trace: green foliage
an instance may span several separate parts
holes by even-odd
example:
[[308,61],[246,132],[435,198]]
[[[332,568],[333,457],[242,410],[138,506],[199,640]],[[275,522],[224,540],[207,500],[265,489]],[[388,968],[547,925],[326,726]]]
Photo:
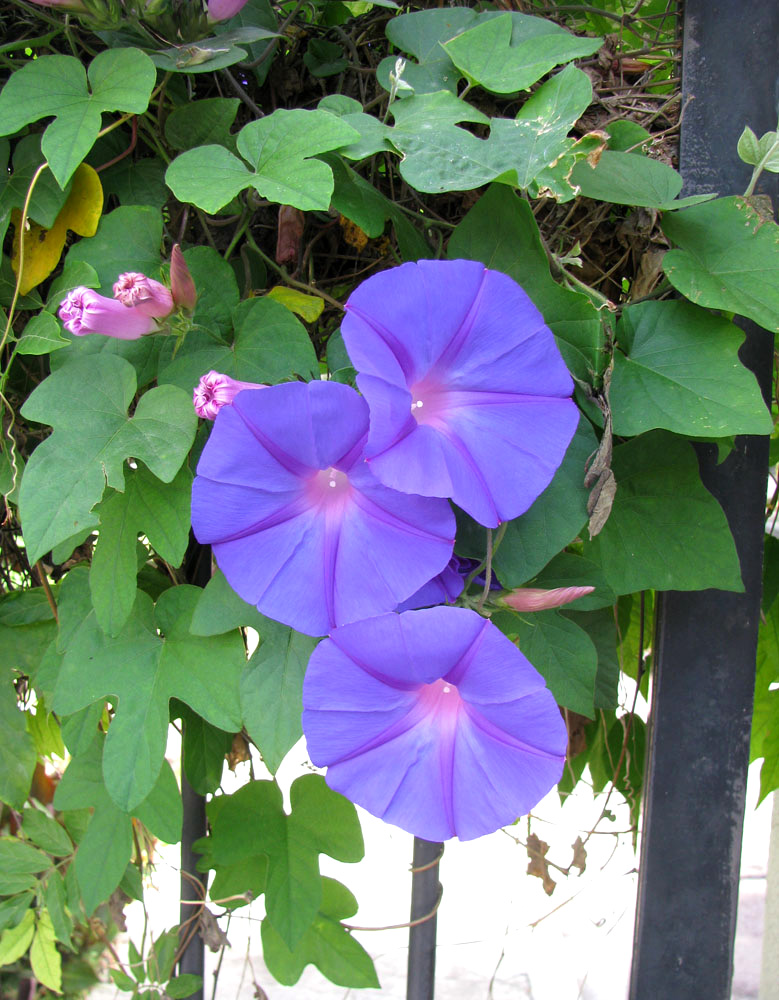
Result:
[[508,523],[502,543],[495,555],[495,569],[502,583],[507,587],[519,586],[537,574],[554,556],[577,537],[587,521],[587,507],[588,491],[584,485],[581,471],[589,458],[597,447],[597,441],[589,421],[582,419],[562,464],[552,482],[526,513]]
[[609,584],[617,595],[648,589],[671,590],[700,590],[710,588],[739,591],[743,589],[735,546],[722,509],[700,481],[696,457],[688,442],[662,431],[651,431],[615,448],[612,468],[617,482],[617,492],[611,514],[602,532],[584,545],[584,555],[601,565]]
[[621,152],[608,149],[601,154],[595,167],[583,160],[574,165],[571,174],[571,182],[583,196],[617,204],[652,207],[661,210],[672,210],[709,200],[715,195],[696,195],[676,201],[683,184],[681,175],[671,167],[659,161],[634,153]]
[[[16,234],[34,222],[44,241],[77,184],[71,179],[85,158],[98,170],[107,208],[93,237],[72,238],[54,274],[20,297],[12,258],[0,258],[2,340],[0,477],[7,503],[0,560],[0,801],[10,808],[0,813],[0,960],[69,998],[95,981],[81,955],[94,945],[86,921],[108,928],[120,893],[142,897],[147,835],[175,843],[181,831],[182,793],[164,754],[170,723],[180,719],[183,775],[208,801],[210,835],[199,843],[202,871],[214,871],[210,894],[230,909],[264,893],[263,959],[274,978],[291,987],[309,964],[346,989],[378,987],[374,964],[345,923],[358,907],[348,888],[320,874],[318,854],[356,863],[364,851],[355,808],[312,773],[292,783],[290,813],[276,780],[253,780],[261,763],[274,776],[301,735],[302,685],[315,640],[265,617],[235,594],[217,570],[203,588],[209,557],[190,536],[190,483],[209,430],[192,412],[192,389],[210,369],[255,384],[355,376],[338,330],[342,305],[363,276],[400,262],[444,256],[477,260],[519,281],[551,330],[576,383],[580,424],[556,476],[529,510],[491,534],[491,571],[503,588],[592,586],[593,592],[557,610],[512,613],[472,583],[461,603],[483,608],[541,672],[574,729],[583,715],[583,750],[569,761],[558,790],[565,797],[588,768],[596,794],[614,787],[639,820],[645,728],[625,698],[627,676],[646,694],[653,633],[654,590],[742,589],[738,558],[722,509],[701,482],[690,438],[727,446],[735,435],[769,434],[773,423],[755,379],[738,358],[743,337],[731,313],[779,331],[776,224],[753,193],[761,174],[777,168],[777,134],[744,130],[737,151],[754,172],[744,198],[679,197],[683,178],[667,164],[670,111],[620,118],[593,101],[592,66],[640,55],[654,96],[676,72],[665,1],[613,6],[621,25],[582,4],[565,11],[535,4],[536,16],[460,5],[399,12],[393,1],[292,4],[250,0],[228,24],[209,25],[200,4],[136,4],[131,17],[125,0],[115,0],[103,21],[91,10],[66,27],[59,10],[25,9],[20,38],[36,16],[46,20],[47,42],[8,50],[10,71],[0,96],[0,227],[12,255]],[[198,295],[193,311],[177,307],[155,335],[133,340],[65,332],[56,312],[66,293],[81,285],[109,296],[120,273],[139,272],[170,285],[169,253],[179,242]],[[779,543],[768,537],[751,752],[762,760],[761,796],[779,786]],[[179,928],[170,928],[130,951],[129,965],[110,971],[116,987],[140,998],[190,996],[198,977],[173,974]],[[457,552],[485,563],[489,533],[458,511]],[[225,757],[253,778],[229,796],[221,789]],[[303,324],[285,305],[294,295],[317,306]],[[597,490],[613,475],[612,505]],[[234,763],[246,744],[251,763]]]
[[198,40],[197,45],[185,46],[178,44],[153,53],[151,57],[154,64],[162,70],[172,73],[209,73],[247,59],[247,45],[263,39],[276,37],[276,32],[260,26],[252,26],[225,31],[208,38]]
[[261,644],[247,665],[241,680],[241,709],[246,729],[260,751],[269,770],[275,773],[287,752],[302,735],[301,719],[302,709],[302,686],[308,660],[318,640],[301,634],[279,623],[266,619],[260,628]]
[[138,533],[143,533],[159,556],[175,568],[182,562],[189,538],[188,529],[192,475],[186,466],[182,467],[171,482],[166,484],[152,474],[141,464],[126,478],[124,492],[112,491],[99,505],[100,528],[99,539],[90,569],[89,579],[92,602],[99,625],[107,635],[116,636],[126,623],[136,598],[137,554]]
[[188,337],[186,353],[174,355],[174,344],[165,345],[160,352],[158,379],[160,383],[171,383],[182,388],[191,386],[207,371],[213,369],[243,380],[259,383],[274,383],[291,380],[298,376],[309,378],[318,368],[315,352],[304,327],[287,308],[267,297],[242,301],[231,311],[235,336],[231,346],[216,342],[211,332],[194,330]]
[[724,437],[731,434],[769,434],[773,424],[754,376],[741,365],[737,352],[743,340],[743,332],[726,320],[680,300],[666,303],[646,302],[625,308],[616,330],[616,350],[609,394],[614,432],[624,436],[633,436],[658,427],[679,433],[708,437]]
[[676,289],[696,304],[746,316],[773,333],[779,332],[779,228],[773,221],[767,220],[744,198],[728,197],[692,207],[663,219],[663,231],[679,247],[666,254],[663,265],[667,277]]
[[603,39],[574,36],[553,23],[530,17],[508,14],[489,19],[477,18],[477,23],[442,45],[448,56],[470,83],[479,85],[493,93],[508,94],[527,89],[555,67],[574,59],[590,55],[600,47]]
[[516,637],[523,652],[543,676],[556,701],[562,706],[590,718],[594,716],[594,693],[598,663],[597,650],[586,632],[577,624],[556,611],[541,611],[525,616],[502,611],[491,619],[505,634]]
[[244,127],[237,137],[237,149],[253,170],[248,169],[242,161],[221,146],[206,146],[181,154],[168,169],[165,179],[176,197],[183,201],[190,201],[212,213],[218,211],[249,185],[271,201],[293,205],[302,210],[327,210],[333,190],[332,174],[328,167],[311,157],[358,139],[358,134],[341,120],[325,112],[279,109],[269,116]]
[[292,986],[297,982],[307,964],[313,964],[331,981],[341,986],[355,988],[376,988],[380,986],[372,961],[366,952],[342,924],[342,920],[351,916],[357,911],[357,902],[347,888],[333,879],[322,878],[322,902],[315,918],[296,947],[290,948],[268,919],[263,922],[261,930],[264,958],[271,972],[281,984]]
[[97,139],[103,112],[119,110],[139,114],[146,110],[155,79],[154,68],[148,56],[136,49],[116,49],[99,53],[91,63],[87,73],[80,61],[73,56],[59,55],[44,56],[28,63],[12,75],[0,94],[0,134],[13,134],[26,125],[52,116],[56,119],[46,128],[41,141],[41,149],[58,184],[63,188]]
[[212,799],[208,809],[211,835],[195,845],[202,855],[201,868],[229,869],[261,856],[267,859],[267,881],[264,888],[267,918],[288,949],[295,949],[316,919],[323,902],[323,880],[319,873],[318,856],[322,852],[342,862],[356,863],[363,857],[363,841],[355,809],[348,801],[328,788],[320,776],[308,775],[295,780],[291,790],[291,812],[288,816],[283,809],[281,791],[273,781],[253,781],[232,795]]
[[456,190],[468,190],[496,180],[526,189],[540,172],[569,148],[568,132],[592,100],[591,84],[586,74],[571,65],[547,81],[527,100],[514,120],[501,118],[491,118],[489,139],[480,139],[453,124],[422,120],[412,130],[404,128],[404,111],[407,101],[394,106],[396,126],[392,133],[392,142],[404,155],[399,169],[404,179],[419,191],[435,193]]
[[25,717],[18,711],[15,691],[9,677],[0,677],[0,731],[3,737],[0,741],[0,801],[5,802],[15,809],[21,809],[29,794],[33,771],[37,761],[36,749],[32,739],[26,730]]
[[[126,413],[137,387],[134,368],[121,358],[104,355],[75,361],[50,377],[33,392],[22,410],[27,419],[52,425],[55,432],[37,448],[27,466],[19,500],[29,557],[33,561],[77,531],[98,524],[92,508],[101,499],[105,485],[121,490],[125,487],[123,460],[131,456],[142,460],[152,473],[164,482],[171,482],[182,463],[193,440],[196,419],[186,394],[173,386],[160,386],[143,395],[131,418]],[[82,386],[92,383],[92,391],[84,398]],[[70,401],[81,396],[79,407],[72,406]]]
[[[103,634],[91,603],[88,578],[83,570],[72,570],[64,584],[60,600],[60,650],[64,653],[54,693],[54,709],[68,715],[103,698],[118,698],[116,716],[109,729],[102,764],[107,790],[118,806],[128,811],[138,805],[150,792],[160,772],[164,756],[169,700],[174,696],[187,704],[213,725],[228,731],[240,730],[239,681],[244,665],[244,647],[235,633],[205,638],[191,635],[189,626],[200,590],[182,585],[163,592],[155,606],[146,594],[138,590],[129,620],[115,638]],[[214,662],[220,663],[218,687],[212,683]]]

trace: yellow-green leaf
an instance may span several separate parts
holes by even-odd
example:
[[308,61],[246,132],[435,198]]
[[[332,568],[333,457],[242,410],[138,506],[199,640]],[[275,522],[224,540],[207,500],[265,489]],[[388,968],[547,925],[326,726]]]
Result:
[[277,285],[268,292],[266,297],[273,299],[301,317],[305,322],[313,322],[318,319],[322,312],[325,304],[323,299],[317,296],[309,295],[282,285]]
[[[22,279],[20,283],[20,294],[25,295],[49,276],[58,265],[65,243],[67,231],[71,230],[79,235],[90,237],[95,235],[103,207],[103,192],[100,180],[96,172],[91,166],[82,163],[75,171],[70,194],[50,230],[46,229],[29,219],[24,236],[24,255]],[[12,222],[15,228],[12,261],[14,271],[18,273],[19,265],[21,212],[14,210],[12,214]]]
[[30,949],[30,959],[34,975],[44,986],[56,992],[61,992],[61,957],[56,947],[54,930],[51,918],[47,910],[43,910],[40,914],[32,943]]
[[26,713],[27,730],[34,740],[37,752],[42,756],[50,756],[55,755],[65,758],[65,749],[58,720],[45,704],[43,697],[39,697],[35,714]]
[[35,929],[34,924],[34,912],[31,908],[25,914],[21,921],[16,927],[7,929],[0,936],[0,966],[12,963],[25,954],[33,938]]

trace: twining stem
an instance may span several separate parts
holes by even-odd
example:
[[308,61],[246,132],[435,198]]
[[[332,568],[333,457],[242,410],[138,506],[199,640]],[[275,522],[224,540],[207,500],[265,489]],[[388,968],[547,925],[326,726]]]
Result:
[[35,568],[39,577],[41,585],[53,614],[54,620],[58,622],[58,612],[56,603],[44,569],[40,559],[35,564]]
[[340,311],[344,311],[343,304],[318,287],[301,282],[291,278],[285,268],[279,265],[270,257],[263,252],[247,230],[246,235],[247,241],[269,267],[282,277],[286,283],[309,294],[318,296]]
[[483,589],[475,610],[479,613],[482,612],[487,596],[489,592],[492,579],[493,536],[492,529],[487,528],[487,541],[485,565],[485,581]]
[[5,345],[10,334],[16,306],[19,297],[24,265],[24,235],[26,230],[29,208],[35,187],[44,170],[48,168],[48,162],[44,161],[36,170],[32,177],[28,188],[23,206],[18,230],[19,238],[19,250],[17,272],[14,291],[3,336],[0,340],[0,352]]

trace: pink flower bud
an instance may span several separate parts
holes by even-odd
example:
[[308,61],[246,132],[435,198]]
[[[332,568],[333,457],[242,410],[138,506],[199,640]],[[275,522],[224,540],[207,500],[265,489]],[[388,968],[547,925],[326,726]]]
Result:
[[93,333],[124,340],[135,340],[146,334],[155,332],[158,328],[153,318],[134,307],[127,307],[115,299],[107,298],[83,286],[72,290],[60,304],[59,315],[67,331],[78,337]]
[[532,612],[556,608],[576,600],[593,592],[595,588],[591,586],[573,586],[546,590],[539,588],[519,588],[499,598],[498,602],[520,612]]
[[197,299],[197,292],[194,282],[179,245],[177,244],[172,247],[170,269],[170,280],[173,299],[176,305],[190,311],[194,310]]
[[232,17],[242,9],[247,0],[208,0],[208,19],[213,22],[226,20]]
[[222,407],[231,403],[237,394],[245,389],[265,389],[267,385],[235,380],[228,376],[211,370],[201,378],[193,393],[193,402],[196,413],[200,418],[212,420],[216,418],[217,414]]
[[49,7],[62,7],[69,10],[77,12],[87,12],[87,9],[82,0],[31,0],[36,4]]
[[134,272],[127,272],[120,275],[113,287],[114,296],[124,307],[133,307],[145,315],[155,318],[162,318],[167,316],[174,310],[174,302],[170,290],[163,284],[140,273]]

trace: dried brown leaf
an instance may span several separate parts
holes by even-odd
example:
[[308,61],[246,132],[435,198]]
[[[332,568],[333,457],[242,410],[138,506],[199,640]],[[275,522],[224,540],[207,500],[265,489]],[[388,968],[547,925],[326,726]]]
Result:
[[556,883],[551,877],[545,856],[549,849],[549,845],[541,840],[533,832],[528,836],[526,848],[530,861],[526,873],[542,879],[544,891],[551,897],[556,887]]
[[250,752],[248,742],[242,733],[238,733],[234,735],[230,752],[226,756],[230,770],[234,771],[239,763],[250,760]]
[[583,874],[586,868],[586,862],[587,854],[581,837],[577,837],[575,842],[571,845],[573,850],[573,858],[569,867],[579,869],[579,874]]
[[216,917],[207,907],[203,907],[200,913],[199,920],[199,927],[200,933],[205,945],[213,952],[218,952],[225,946],[230,947],[230,943],[225,932],[220,928]]

